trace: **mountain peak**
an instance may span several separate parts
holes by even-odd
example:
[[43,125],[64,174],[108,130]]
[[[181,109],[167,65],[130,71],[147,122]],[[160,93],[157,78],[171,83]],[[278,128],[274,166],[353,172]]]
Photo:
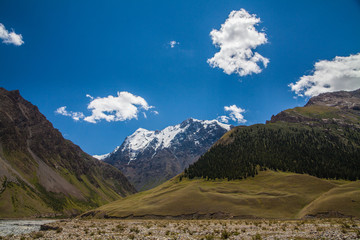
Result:
[[[117,167],[125,173],[138,189],[148,188],[162,181],[174,176],[184,170],[184,168],[194,161],[225,133],[232,127],[230,125],[221,123],[216,120],[201,120],[189,118],[179,124],[167,127],[161,130],[152,131],[141,128],[137,129],[134,133],[127,137],[123,143],[119,148],[105,158],[104,161],[109,163]],[[141,175],[149,175],[150,178]],[[148,171],[144,173],[144,168]],[[151,177],[151,183],[149,183]],[[146,184],[150,184],[145,187]]]

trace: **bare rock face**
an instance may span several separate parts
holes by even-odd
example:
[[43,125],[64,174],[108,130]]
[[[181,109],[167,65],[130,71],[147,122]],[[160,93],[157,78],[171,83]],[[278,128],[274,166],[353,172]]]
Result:
[[92,206],[96,206],[135,192],[134,188],[127,180],[119,170],[103,162],[98,161],[81,150],[78,146],[63,138],[62,134],[39,112],[38,108],[22,98],[18,90],[10,92],[0,87],[0,181],[2,188],[0,192],[0,203],[12,199],[10,204],[0,204],[4,209],[0,208],[0,216],[9,216],[16,217],[49,214],[64,214],[82,211]]
[[341,109],[345,109],[360,110],[360,89],[353,91],[342,91],[326,93],[321,94],[317,96],[311,98],[305,106],[305,107],[314,105],[318,105],[330,107],[335,107]]
[[276,115],[271,117],[271,119],[268,123],[280,122],[297,123],[302,123],[310,125],[320,125],[332,122],[343,126],[345,125],[360,128],[359,122],[360,116],[360,89],[353,91],[344,91],[325,93],[319,95],[311,98],[305,106],[300,108],[300,107],[283,111]]
[[177,125],[168,127],[160,131],[151,131],[144,129],[139,129],[125,139],[124,143],[107,156],[104,161],[111,164],[120,169],[129,180],[139,190],[146,190],[154,187],[160,184],[182,172],[188,165],[194,162],[204,153],[224,134],[231,128],[230,125],[221,123],[215,120],[205,121],[190,118]]

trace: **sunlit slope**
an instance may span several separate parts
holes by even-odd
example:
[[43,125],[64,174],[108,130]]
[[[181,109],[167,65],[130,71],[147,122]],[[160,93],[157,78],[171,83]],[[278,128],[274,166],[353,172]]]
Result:
[[360,180],[355,182],[346,184],[330,190],[322,195],[307,206],[299,213],[299,217],[310,216],[321,216],[325,214],[327,216],[339,216],[343,215],[348,216],[353,216],[360,217]]
[[[244,180],[235,180],[231,181],[223,180],[208,181],[203,179],[193,179],[195,180],[182,179],[178,176],[152,190],[135,194],[128,197],[105,205],[93,211],[84,214],[83,216],[108,217],[122,218],[125,217],[154,217],[207,218],[242,217],[281,218],[297,218],[302,209],[326,193],[341,187],[343,190],[351,182],[343,181],[333,181],[320,179],[309,175],[269,171],[262,171],[253,178],[248,178]],[[342,206],[339,202],[339,205],[334,205],[331,210],[334,211],[340,210],[353,215],[360,216],[360,210],[353,210],[345,211],[346,206]]]

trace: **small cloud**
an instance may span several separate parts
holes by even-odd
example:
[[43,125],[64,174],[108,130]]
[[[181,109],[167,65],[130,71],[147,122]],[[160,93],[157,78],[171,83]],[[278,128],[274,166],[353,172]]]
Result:
[[336,56],[333,60],[321,60],[315,63],[313,71],[311,75],[305,75],[300,78],[296,83],[292,83],[288,85],[295,94],[301,97],[305,96],[310,97],[318,95],[322,93],[329,92],[339,91],[344,90],[348,91],[355,90],[360,88],[360,53],[356,54],[345,57]]
[[20,46],[25,43],[24,42],[21,34],[16,34],[13,30],[10,32],[8,31],[2,23],[0,23],[0,39],[4,40],[2,42],[6,44],[13,44],[17,46]]
[[253,73],[257,74],[261,72],[262,70],[258,63],[262,63],[263,67],[267,67],[269,60],[258,53],[253,51],[256,47],[268,43],[266,33],[257,31],[255,27],[260,23],[260,19],[254,14],[250,14],[244,9],[231,12],[225,22],[221,26],[220,30],[213,29],[210,34],[214,45],[221,49],[213,57],[207,60],[208,64],[213,68],[218,67],[222,69],[225,73],[229,75],[234,73],[243,76],[249,75]]
[[169,44],[171,48],[174,48],[175,46],[180,44],[180,43],[173,40],[174,41],[170,41]]
[[54,112],[56,113],[64,116],[68,116],[72,118],[73,120],[78,121],[81,119],[83,119],[85,117],[83,113],[81,112],[71,112],[73,111],[68,112],[66,109],[66,106],[64,106],[59,108]]
[[159,112],[155,110],[153,111],[152,112],[156,115],[160,114],[159,113]]
[[56,113],[66,116],[72,117],[73,119],[77,121],[81,119],[88,122],[92,123],[96,123],[102,120],[105,120],[109,122],[116,121],[122,121],[134,119],[138,119],[138,113],[142,112],[145,118],[147,117],[145,111],[155,107],[149,106],[145,99],[139,96],[136,96],[128,92],[118,92],[116,96],[109,96],[101,98],[100,97],[94,98],[88,94],[86,96],[90,98],[91,100],[87,108],[93,113],[87,117],[81,112],[75,112],[67,111],[65,106],[61,107],[56,110]]
[[91,95],[87,94],[86,93],[86,97],[91,98],[89,99],[94,99]]
[[246,120],[245,120],[243,115],[241,114],[245,112],[245,110],[235,105],[230,105],[232,106],[225,106],[224,109],[225,112],[229,112],[229,114],[227,117],[226,115],[220,116],[217,118],[219,122],[228,123],[230,119],[231,120],[234,122],[240,123],[244,123],[248,121]]
[[228,123],[230,118],[227,116],[219,116],[218,119],[219,121],[224,123]]

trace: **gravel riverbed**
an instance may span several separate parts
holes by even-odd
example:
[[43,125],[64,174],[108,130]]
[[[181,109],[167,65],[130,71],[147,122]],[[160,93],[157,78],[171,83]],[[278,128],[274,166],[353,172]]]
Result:
[[25,234],[4,236],[3,239],[106,239],[204,239],[208,240],[213,239],[316,239],[360,239],[360,220],[348,219],[318,219],[296,220],[88,220],[70,219],[68,220],[61,220],[47,224],[57,230],[39,231]]

